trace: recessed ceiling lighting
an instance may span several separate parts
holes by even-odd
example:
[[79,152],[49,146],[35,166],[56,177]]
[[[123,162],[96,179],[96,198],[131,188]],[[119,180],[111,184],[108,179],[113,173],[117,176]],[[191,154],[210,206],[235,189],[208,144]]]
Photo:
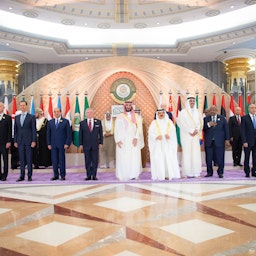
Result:
[[10,10],[11,10],[14,8],[12,7],[7,8]]
[[6,42],[6,46],[9,46],[11,44],[7,43]]
[[235,5],[231,5],[230,7],[231,9],[235,8]]

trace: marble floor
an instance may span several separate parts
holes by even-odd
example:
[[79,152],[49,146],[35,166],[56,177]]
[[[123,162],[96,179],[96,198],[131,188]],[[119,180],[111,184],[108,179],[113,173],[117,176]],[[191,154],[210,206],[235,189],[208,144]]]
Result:
[[20,256],[24,255],[39,256],[83,256],[87,255],[98,256],[137,256],[141,255],[202,256],[235,256],[256,255],[256,179],[247,179],[249,180],[200,182],[151,183],[85,184],[70,185],[64,184],[0,184],[0,256]]

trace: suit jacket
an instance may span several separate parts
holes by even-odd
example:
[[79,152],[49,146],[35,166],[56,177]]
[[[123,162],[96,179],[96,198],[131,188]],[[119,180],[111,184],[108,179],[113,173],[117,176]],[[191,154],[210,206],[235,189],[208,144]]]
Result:
[[218,147],[224,146],[225,144],[225,140],[229,140],[229,130],[227,122],[224,116],[218,115],[217,116],[217,125],[214,127],[208,127],[208,122],[212,121],[211,120],[211,116],[206,116],[204,119],[204,128],[203,126],[205,145],[206,147],[211,145],[213,137],[214,139],[215,145]]
[[59,121],[58,127],[56,128],[55,124],[55,120],[54,118],[47,122],[47,145],[51,145],[52,147],[63,148],[64,148],[64,145],[66,145],[70,146],[71,144],[72,138],[70,124],[68,120],[64,118],[61,117]]
[[90,132],[87,119],[86,119],[80,122],[79,138],[79,144],[84,146],[82,147],[86,150],[93,149],[97,149],[99,145],[99,144],[103,144],[103,135],[102,124],[100,120],[96,119],[94,119],[93,129],[92,132]]
[[0,134],[1,132],[0,140],[0,144],[3,145],[4,145],[9,142],[10,143],[11,143],[12,137],[12,121],[11,116],[5,114],[4,113],[1,121],[0,119]]
[[33,142],[36,142],[37,133],[36,130],[36,120],[35,116],[28,113],[27,114],[22,127],[20,121],[21,115],[19,115],[15,117],[14,128],[14,142],[17,142],[18,144],[18,145],[22,142],[27,145],[29,145]]
[[242,117],[241,128],[241,133],[242,143],[248,143],[249,148],[250,147],[254,146],[255,140],[256,139],[255,134],[256,132],[254,128],[252,120],[249,114],[246,115]]
[[241,123],[239,126],[236,116],[233,116],[229,118],[229,123],[228,121],[229,127],[230,137],[232,137],[238,139],[240,136],[241,138]]

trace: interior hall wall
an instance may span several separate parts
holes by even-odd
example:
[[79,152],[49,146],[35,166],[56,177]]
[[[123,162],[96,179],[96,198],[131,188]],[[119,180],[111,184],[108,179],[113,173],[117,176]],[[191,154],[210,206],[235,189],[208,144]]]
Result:
[[[66,66],[71,64],[43,64],[29,63],[25,63],[21,65],[21,68],[18,81],[19,92],[21,92],[24,85],[25,89],[27,87],[39,79],[52,72]],[[220,86],[223,82],[225,86],[227,79],[225,72],[223,62],[214,61],[212,62],[204,62],[198,63],[192,62],[188,62],[172,63],[182,67],[186,68],[199,74]]]
[[[131,57],[110,57],[81,62],[63,67],[40,78],[25,88],[24,93],[29,105],[30,105],[30,94],[34,94],[35,107],[39,107],[40,97],[40,93],[43,94],[43,101],[46,110],[49,102],[48,92],[52,92],[53,107],[57,106],[58,93],[61,93],[61,100],[62,108],[65,109],[66,99],[66,93],[69,92],[72,119],[74,120],[74,111],[75,107],[76,93],[78,94],[81,115],[83,117],[85,90],[88,94],[89,105],[95,109],[95,117],[101,119],[103,118],[105,111],[110,110],[111,104],[117,104],[110,95],[110,86],[112,85],[107,83],[109,77],[116,73],[125,72],[137,78],[139,82],[136,82],[136,95],[134,102],[141,110],[146,126],[146,132],[153,118],[159,103],[159,92],[162,91],[162,101],[168,104],[169,100],[169,91],[172,91],[174,114],[176,111],[178,90],[180,92],[183,106],[188,92],[193,93],[197,90],[199,91],[199,107],[202,111],[205,90],[209,93],[208,100],[211,101],[213,91],[217,93],[217,104],[221,103],[221,88],[203,76],[181,66],[154,59]],[[26,76],[33,73],[33,65],[27,65]],[[80,152],[73,145],[69,152]],[[147,147],[147,134],[145,134],[146,149]],[[18,102],[22,95],[20,93],[17,97]],[[36,72],[38,75],[43,73]]]

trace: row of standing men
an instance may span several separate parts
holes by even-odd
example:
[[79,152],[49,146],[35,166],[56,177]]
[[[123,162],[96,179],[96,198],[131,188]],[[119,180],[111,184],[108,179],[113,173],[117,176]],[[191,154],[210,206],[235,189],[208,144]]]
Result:
[[[234,166],[240,165],[242,145],[245,153],[244,168],[246,177],[255,176],[256,170],[255,158],[256,124],[254,120],[256,112],[256,108],[254,104],[249,105],[249,114],[241,118],[239,114],[240,109],[236,107],[236,116],[229,119],[229,128],[225,117],[218,115],[216,106],[211,106],[209,115],[203,119],[195,105],[195,97],[190,95],[187,99],[186,108],[182,110],[177,120],[180,130],[182,149],[182,177],[200,177],[202,163],[200,142],[203,134],[207,168],[207,177],[213,176],[213,170],[212,166],[213,160],[218,164],[217,174],[223,179],[225,147],[231,141],[234,162]],[[20,101],[21,114],[15,117],[14,128],[14,146],[18,149],[20,161],[20,176],[17,182],[25,179],[25,165],[28,169],[28,180],[32,182],[32,173],[33,155],[39,150],[43,150],[46,159],[45,166],[53,165],[53,175],[52,180],[65,179],[66,174],[65,151],[71,144],[71,130],[68,120],[61,117],[61,112],[59,108],[54,109],[54,118],[48,123],[40,121],[46,118],[35,120],[34,116],[27,113],[27,101]],[[116,175],[118,179],[123,180],[137,179],[141,171],[141,150],[144,146],[144,140],[142,124],[142,118],[133,111],[132,102],[124,102],[124,112],[117,117],[115,123],[111,122],[109,127],[104,133],[104,140],[114,134],[116,149]],[[148,134],[152,179],[157,180],[180,178],[180,173],[177,156],[177,143],[176,130],[172,120],[172,115],[163,108],[158,110],[149,128]],[[84,151],[86,175],[85,180],[97,179],[98,157],[103,144],[102,122],[95,118],[92,108],[86,110],[87,119],[81,121],[79,136],[80,147]],[[4,171],[1,175],[1,180],[6,180],[8,172],[8,149],[10,145],[11,117],[3,114],[4,104],[0,102],[0,128],[1,132],[0,151],[4,160]],[[45,142],[38,142],[37,126],[46,128],[47,138]],[[114,146],[110,147],[105,147],[105,152],[114,152]],[[249,167],[250,152],[252,152],[253,166]],[[38,111],[39,115],[44,113]]]

